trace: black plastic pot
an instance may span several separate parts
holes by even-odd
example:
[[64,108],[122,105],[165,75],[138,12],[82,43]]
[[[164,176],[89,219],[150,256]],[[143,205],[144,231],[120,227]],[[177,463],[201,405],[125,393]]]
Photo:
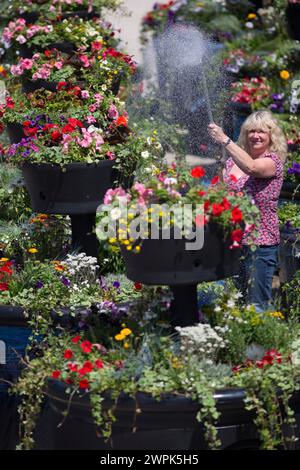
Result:
[[[135,400],[125,395],[120,395],[115,412],[116,420],[113,425],[111,438],[107,443],[103,439],[92,418],[88,393],[73,397],[68,416],[61,427],[57,427],[63,421],[63,413],[68,407],[70,395],[65,394],[66,386],[62,383],[50,378],[48,388],[49,404],[50,408],[49,415],[53,431],[52,438],[55,450],[140,450],[204,450],[208,448],[204,438],[203,425],[196,420],[196,415],[199,408],[198,404],[185,396],[165,395],[159,402],[150,395],[140,393],[136,395]],[[241,389],[219,390],[215,395],[217,407],[221,414],[217,427],[223,448],[259,449],[259,441],[256,428],[253,422],[254,414],[245,410],[244,404],[245,392]],[[293,405],[296,413],[300,413],[300,393],[294,396]],[[104,410],[109,409],[113,404],[107,395],[102,403]]]
[[126,267],[126,274],[129,279],[151,285],[188,285],[205,281],[213,281],[226,278],[234,275],[238,273],[240,250],[236,249],[232,250],[228,248],[231,244],[229,237],[224,240],[224,231],[216,224],[207,224],[204,228],[204,244],[202,249],[198,250],[186,250],[186,239],[177,240],[173,239],[167,240],[151,240],[153,239],[143,240],[140,253],[136,254],[122,248],[122,253]]
[[252,112],[251,106],[249,104],[236,102],[230,102],[230,107],[232,119],[232,125],[233,133],[232,137],[235,142],[238,138],[240,133],[241,127],[244,122],[246,119]]
[[46,49],[53,49],[53,48],[57,49],[57,50],[71,55],[76,49],[75,45],[71,43],[67,42],[58,42],[56,43],[52,43],[47,46],[43,48],[37,46],[33,46],[29,47],[28,45],[24,44],[20,44],[17,49],[18,49],[20,57],[25,58],[30,58],[37,52],[42,52]]
[[24,356],[31,330],[28,326],[24,317],[22,308],[2,305],[0,305],[0,424],[0,450],[14,449],[18,440],[18,416],[17,409],[19,401],[16,396],[9,394],[9,383],[13,383],[17,380],[22,367],[21,360]]
[[39,79],[40,80],[34,80],[22,79],[22,89],[23,93],[31,93],[39,89],[44,89],[53,92],[57,91],[57,82],[48,81]]
[[96,164],[74,163],[66,165],[63,170],[58,165],[42,164],[25,164],[22,168],[26,186],[30,195],[33,211],[51,214],[88,214],[95,213],[97,208],[102,202],[104,195],[108,188],[112,187],[118,176],[117,172],[113,167],[115,162],[107,160]]
[[280,198],[294,200],[299,200],[300,198],[300,182],[283,181],[283,183],[280,194]]
[[287,7],[286,10],[286,16],[287,20],[288,32],[291,38],[295,40],[300,40],[300,27],[299,29],[300,22],[300,4],[298,3],[291,3],[289,2]]
[[20,142],[22,139],[26,137],[23,131],[23,127],[22,124],[18,123],[8,123],[6,127],[10,141],[11,144],[15,144]]
[[[88,10],[78,10],[80,11],[76,11],[63,13],[61,15],[62,20],[68,18],[78,16],[79,18],[88,19],[92,19],[96,17],[99,17],[100,15],[93,11],[91,12],[86,11]],[[39,20],[40,14],[39,12],[24,12],[26,13],[19,14],[18,17],[25,19],[26,23],[31,24],[32,24]]]
[[[294,275],[296,271],[300,270],[300,257],[296,257],[297,254],[300,254],[300,230],[294,229],[289,229],[285,227],[281,229],[281,235],[279,255],[280,261],[280,278],[281,282],[288,282],[293,279]],[[297,234],[298,236],[299,239],[297,239]]]

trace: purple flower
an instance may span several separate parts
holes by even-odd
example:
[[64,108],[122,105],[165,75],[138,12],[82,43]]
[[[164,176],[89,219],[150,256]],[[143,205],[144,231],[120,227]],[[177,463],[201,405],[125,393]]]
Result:
[[60,279],[63,284],[67,287],[69,287],[71,284],[70,280],[65,277],[66,276],[61,276]]
[[120,286],[120,282],[116,281],[113,282],[113,288],[114,286],[117,290]]
[[35,285],[36,290],[37,289],[41,289],[44,285],[42,281],[38,280]]

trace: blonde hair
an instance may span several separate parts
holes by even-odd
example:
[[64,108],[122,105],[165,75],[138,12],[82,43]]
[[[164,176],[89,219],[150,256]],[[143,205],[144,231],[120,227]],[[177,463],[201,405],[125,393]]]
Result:
[[286,138],[280,126],[278,121],[270,110],[261,110],[253,112],[244,122],[241,128],[240,134],[238,139],[237,144],[246,151],[249,152],[248,141],[248,131],[252,129],[260,129],[263,131],[268,131],[270,134],[270,144],[269,148],[270,152],[275,152],[284,164],[287,156],[287,145]]

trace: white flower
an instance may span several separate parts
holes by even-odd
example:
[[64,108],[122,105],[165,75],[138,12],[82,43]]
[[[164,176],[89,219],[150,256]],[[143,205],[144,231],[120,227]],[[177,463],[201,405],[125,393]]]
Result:
[[252,22],[246,22],[245,25],[247,28],[252,29],[253,29],[254,26]]
[[114,208],[113,210],[112,208],[110,215],[113,220],[116,220],[120,218],[122,214],[122,212],[120,208]]
[[99,131],[101,130],[93,125],[90,125],[87,130],[89,133],[93,133],[94,132]]
[[141,154],[142,158],[146,159],[149,158],[149,154],[150,155],[148,151],[143,151]]
[[106,91],[107,89],[107,87],[104,83],[101,87],[102,91]]
[[216,306],[214,309],[214,312],[219,313],[217,312],[221,312],[221,310],[222,310],[220,306]]
[[170,178],[165,178],[164,183],[166,185],[178,184],[177,183],[177,178],[176,178],[168,177]]
[[150,145],[152,144],[151,137],[147,137],[147,144]]

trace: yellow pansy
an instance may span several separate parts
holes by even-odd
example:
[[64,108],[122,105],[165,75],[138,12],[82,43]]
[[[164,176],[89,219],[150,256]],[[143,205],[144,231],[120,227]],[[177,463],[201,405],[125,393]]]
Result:
[[284,80],[288,80],[290,77],[290,73],[286,70],[281,70],[280,73],[280,77]]
[[131,334],[132,334],[132,330],[128,328],[125,328],[121,330],[121,335],[124,335],[125,337]]
[[128,349],[130,346],[128,342],[125,342],[123,346],[125,349]]
[[247,19],[250,19],[248,20],[253,19],[254,19],[258,16],[254,13],[249,13],[247,17]]
[[115,338],[117,341],[121,341],[126,338],[125,337],[123,334],[117,334],[116,336],[115,334]]
[[9,261],[9,258],[4,258],[4,257],[0,259],[0,262],[6,263],[5,262]]
[[35,248],[31,248],[27,250],[29,251],[28,252],[32,254],[34,254],[38,252],[39,251]]

